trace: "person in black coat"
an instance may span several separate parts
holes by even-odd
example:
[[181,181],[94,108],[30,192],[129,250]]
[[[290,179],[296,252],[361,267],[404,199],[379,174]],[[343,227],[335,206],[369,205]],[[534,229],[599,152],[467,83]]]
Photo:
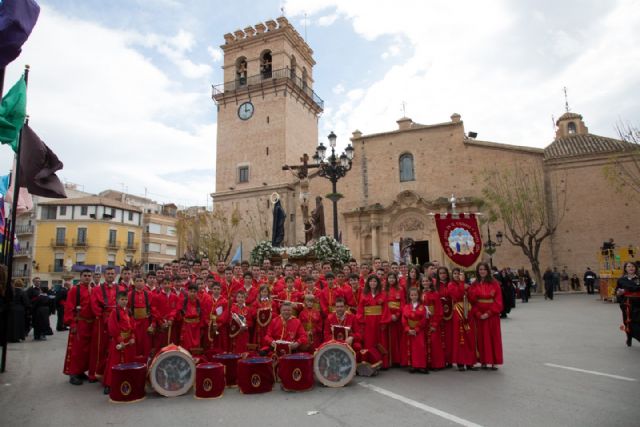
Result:
[[55,300],[57,317],[56,330],[59,331],[64,331],[70,329],[64,325],[64,310],[68,292],[72,284],[66,279],[63,285],[56,293],[55,296]]
[[24,285],[21,279],[17,279],[14,281],[13,292],[13,298],[9,307],[8,341],[14,343],[24,340],[28,334],[27,319],[27,312],[29,311],[31,304],[23,288]]
[[548,300],[553,300],[554,286],[554,274],[551,269],[552,268],[547,268],[542,278],[544,282],[544,286],[545,294],[544,293],[545,300],[550,299]]
[[31,299],[32,311],[32,320],[34,332],[34,340],[46,340],[46,335],[52,334],[51,328],[49,323],[50,309],[50,300],[45,288],[43,289],[39,288],[35,288],[31,294],[35,296]]
[[623,267],[624,275],[618,279],[616,287],[616,294],[622,312],[623,324],[623,330],[627,333],[626,346],[632,346],[632,337],[640,341],[640,279],[637,274],[637,265],[631,262],[626,262]]

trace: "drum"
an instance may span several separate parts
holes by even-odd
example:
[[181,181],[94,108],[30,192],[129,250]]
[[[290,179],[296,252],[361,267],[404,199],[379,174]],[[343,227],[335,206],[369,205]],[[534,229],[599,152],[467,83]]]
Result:
[[275,382],[273,368],[273,362],[271,358],[263,357],[254,357],[243,359],[238,362],[238,370],[237,374],[238,386],[242,394],[252,394],[263,393],[271,391]]
[[313,368],[316,378],[324,385],[330,387],[342,387],[349,383],[355,375],[356,371],[356,357],[355,353],[351,347],[344,343],[336,341],[329,341],[320,346],[315,352]]
[[306,353],[298,353],[283,356],[279,358],[278,369],[278,375],[283,390],[288,391],[304,391],[312,389],[314,384],[313,364],[314,360],[313,355]]
[[224,391],[225,385],[225,366],[219,363],[202,363],[196,366],[195,397],[201,399],[208,399],[221,397]]
[[190,353],[183,348],[172,344],[161,349],[152,360],[149,371],[149,380],[154,390],[161,395],[168,397],[175,397],[186,393],[192,387],[195,377],[195,363]]
[[233,387],[237,385],[237,372],[238,362],[241,358],[240,354],[226,353],[219,353],[221,354],[214,355],[210,358],[212,362],[220,363],[225,366],[225,381],[227,387]]
[[111,389],[109,397],[111,402],[118,403],[129,403],[139,401],[145,399],[145,388],[147,369],[147,364],[136,362],[131,362],[115,365],[112,369]]

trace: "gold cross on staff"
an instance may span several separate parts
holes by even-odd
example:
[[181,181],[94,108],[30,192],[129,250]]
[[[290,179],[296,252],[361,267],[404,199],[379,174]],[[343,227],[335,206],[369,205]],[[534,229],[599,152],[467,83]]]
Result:
[[308,170],[312,168],[317,168],[317,165],[309,164],[308,162],[310,158],[305,152],[299,160],[303,163],[300,165],[293,165],[295,166],[284,165],[281,170],[286,170],[297,171],[297,173],[293,173],[301,180],[308,177]]

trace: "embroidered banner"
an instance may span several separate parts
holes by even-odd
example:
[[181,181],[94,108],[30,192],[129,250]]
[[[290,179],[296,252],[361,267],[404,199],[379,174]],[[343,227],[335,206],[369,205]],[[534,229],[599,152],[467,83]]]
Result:
[[443,250],[454,263],[463,267],[469,267],[473,265],[481,254],[482,244],[480,233],[475,215],[473,214],[458,214],[456,218],[452,218],[452,214],[441,215],[436,213],[435,218],[436,225]]

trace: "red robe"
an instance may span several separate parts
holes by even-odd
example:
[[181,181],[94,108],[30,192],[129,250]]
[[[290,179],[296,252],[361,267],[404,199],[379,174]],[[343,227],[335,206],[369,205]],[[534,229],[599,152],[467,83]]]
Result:
[[[205,333],[205,340],[204,347],[208,350],[213,350],[217,352],[224,352],[228,351],[229,342],[228,329],[228,325],[230,312],[227,299],[220,295],[217,300],[212,297],[212,303],[207,313],[205,310],[205,318],[208,322]],[[217,326],[217,333],[214,332],[211,326],[214,322]]]
[[332,340],[339,341],[332,333],[332,325],[342,326],[350,328],[349,335],[354,338],[352,347],[357,353],[362,347],[361,340],[362,338],[360,332],[360,325],[355,315],[347,311],[342,319],[338,318],[337,313],[331,313],[327,318],[324,325],[324,343]]
[[299,319],[292,317],[285,321],[282,316],[277,316],[271,321],[266,335],[264,341],[267,346],[271,345],[273,341],[281,340],[284,341],[295,342],[302,346],[308,343],[306,333]]
[[[425,333],[428,326],[425,306],[420,303],[415,307],[410,303],[403,306],[402,315],[402,322],[404,337],[406,342],[404,358],[405,359],[403,365],[410,366],[417,369],[423,369],[427,368],[427,355]],[[416,332],[415,336],[408,334],[412,330]]]
[[136,291],[135,288],[129,292],[129,303],[130,312],[132,312],[135,326],[136,343],[135,341],[136,356],[144,357],[145,361],[149,356],[151,351],[153,335],[148,331],[150,326],[152,326],[151,307],[151,302],[153,298],[152,294],[148,290]]
[[319,294],[319,300],[321,308],[322,315],[326,318],[329,314],[335,312],[335,301],[337,297],[342,296],[341,290],[335,285],[331,288],[328,286],[322,289]]
[[[93,324],[91,350],[90,353],[90,362],[88,375],[91,380],[95,379],[100,376],[104,375],[109,348],[108,320],[111,313],[115,308],[116,304],[116,296],[118,289],[118,285],[114,284],[108,285],[104,283],[92,289],[91,296],[91,307],[96,319]],[[125,291],[121,287],[120,290]]]
[[234,318],[233,314],[244,316],[245,321],[247,328],[251,328],[253,325],[253,321],[250,309],[246,304],[241,307],[234,303],[231,308],[229,322],[230,340],[229,351],[232,353],[240,354],[248,351],[248,346],[250,338],[250,333],[249,329],[242,331],[239,330],[239,326]]
[[291,291],[285,289],[277,295],[279,300],[277,309],[279,314],[279,307],[283,301],[288,301],[293,302],[293,314],[296,315],[301,308],[301,304],[297,304],[302,302],[302,294],[295,289]]
[[379,293],[376,295],[362,293],[358,308],[357,317],[361,325],[361,331],[363,339],[363,348],[370,351],[375,348],[382,356],[382,367],[387,368],[390,366],[389,359],[387,326],[390,320],[390,316],[385,293]]
[[453,329],[453,323],[452,319],[453,315],[453,310],[452,299],[448,292],[448,283],[443,283],[437,282],[436,287],[440,296],[443,310],[443,316],[440,324],[442,341],[444,350],[445,362],[448,365],[452,364]]
[[342,293],[345,299],[345,301],[351,313],[356,314],[358,309],[359,301],[361,296],[362,290],[359,286],[355,292],[353,289],[348,283],[342,287]]
[[186,295],[185,298],[179,305],[179,316],[182,321],[182,324],[180,340],[180,345],[191,352],[195,349],[202,350],[201,339],[201,330],[204,324],[203,319],[203,310],[200,301],[197,297],[193,300],[189,299]]
[[429,369],[440,369],[445,367],[445,361],[441,330],[440,325],[442,317],[442,305],[440,295],[434,291],[428,291],[422,294],[422,303],[429,312],[428,324],[428,328],[425,334],[427,353],[427,364]]
[[251,315],[254,319],[254,325],[253,338],[252,342],[256,345],[256,348],[260,348],[264,346],[264,337],[266,334],[270,323],[273,317],[275,317],[277,304],[269,298],[264,301],[259,299],[254,302]]
[[[469,288],[468,295],[472,306],[471,313],[475,320],[477,339],[477,347],[479,355],[479,361],[481,364],[494,365],[503,363],[503,355],[500,322],[500,315],[503,306],[501,288],[497,281],[493,280],[489,283],[476,283]],[[486,319],[480,319],[480,316],[486,313],[490,316]]]
[[[403,338],[402,316],[404,303],[404,291],[400,288],[390,288],[387,292],[387,303],[389,310],[390,319],[388,327],[388,336],[390,360],[390,364],[402,364],[405,359],[403,356],[406,351],[406,342]],[[394,322],[391,318],[392,314],[396,316],[396,320]]]
[[300,312],[298,316],[307,336],[307,343],[303,351],[313,353],[323,341],[323,337],[322,316],[320,311],[314,308],[310,308],[304,307]]
[[452,344],[452,362],[459,365],[474,365],[477,360],[476,356],[475,333],[471,327],[471,315],[470,311],[465,318],[464,307],[464,301],[466,293],[464,282],[451,282],[448,286],[448,293],[452,300],[453,307],[452,328],[453,335]]
[[91,307],[91,286],[80,284],[73,287],[69,292],[65,303],[64,318],[65,325],[69,325],[70,329],[64,367],[64,373],[68,375],[79,375],[89,370],[89,360],[93,328],[95,317]]
[[112,311],[108,320],[108,331],[110,339],[108,355],[103,383],[106,388],[111,386],[112,369],[115,365],[134,361],[136,349],[134,344],[127,345],[118,351],[117,344],[127,344],[133,337],[135,340],[135,327],[133,318],[129,316],[129,312],[118,307]]
[[176,317],[178,301],[178,297],[172,290],[167,293],[161,291],[153,296],[151,308],[153,321],[155,329],[153,337],[153,351],[155,353],[162,348],[172,343],[177,344],[177,340],[172,340],[172,334],[173,326],[168,323],[173,323]]

